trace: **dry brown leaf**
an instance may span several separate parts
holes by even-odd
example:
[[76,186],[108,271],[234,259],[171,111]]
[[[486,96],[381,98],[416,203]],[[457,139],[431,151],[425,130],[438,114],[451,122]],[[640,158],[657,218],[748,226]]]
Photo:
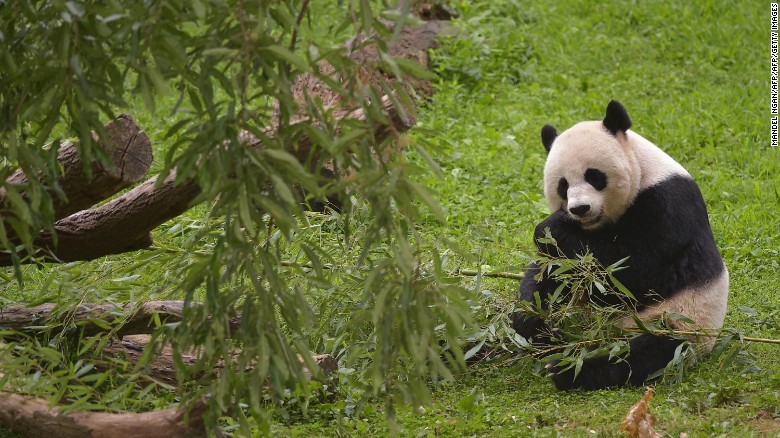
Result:
[[649,403],[655,393],[652,387],[648,387],[643,397],[635,404],[631,408],[623,421],[620,425],[620,429],[627,432],[633,438],[659,438],[662,436],[656,432],[653,427],[655,419],[649,412]]

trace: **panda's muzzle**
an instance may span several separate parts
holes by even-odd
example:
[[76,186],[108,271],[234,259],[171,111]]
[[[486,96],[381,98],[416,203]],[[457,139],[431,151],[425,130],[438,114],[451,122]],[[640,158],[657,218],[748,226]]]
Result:
[[569,207],[568,211],[571,217],[578,222],[583,228],[588,229],[595,227],[601,222],[603,212],[591,210],[591,206],[588,204],[582,204],[573,207]]
[[571,213],[579,218],[582,218],[589,210],[590,212],[590,205],[586,204],[582,204],[584,205],[579,205],[575,207],[570,207],[569,209],[570,213]]

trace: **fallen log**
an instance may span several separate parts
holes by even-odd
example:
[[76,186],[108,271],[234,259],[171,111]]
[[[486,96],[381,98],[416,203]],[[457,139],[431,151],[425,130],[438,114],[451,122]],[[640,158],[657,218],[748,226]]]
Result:
[[[21,435],[31,437],[54,436],[61,438],[169,438],[204,437],[208,436],[203,417],[206,411],[206,399],[200,398],[190,406],[179,406],[157,411],[138,413],[114,413],[80,412],[61,413],[61,408],[51,407],[46,400],[4,391],[0,400],[0,423]],[[148,345],[151,339],[150,335],[130,335],[121,341],[109,344],[103,349],[103,354],[124,359],[134,366],[138,364],[144,348]],[[166,346],[146,369],[148,375],[158,381],[172,385],[178,385],[171,348]],[[304,374],[310,379],[332,376],[338,368],[337,360],[329,355],[316,355],[311,358],[319,368],[316,373],[308,370],[301,359]],[[197,356],[193,353],[181,355],[185,365],[195,363]],[[211,435],[219,437],[225,436],[216,428]],[[219,364],[213,371],[218,372],[223,365]]]
[[[154,177],[122,196],[91,211],[82,209],[110,195],[96,192],[92,197],[84,196],[85,202],[75,202],[83,197],[74,195],[68,197],[69,203],[60,207],[62,213],[76,213],[58,220],[54,227],[54,234],[44,230],[33,243],[37,250],[33,257],[24,257],[21,263],[89,261],[104,256],[148,248],[152,243],[151,231],[163,223],[182,214],[194,205],[202,192],[195,181],[176,182],[175,168],[161,184]],[[341,101],[343,96],[313,75],[305,75],[297,80],[293,92],[295,99],[301,103],[309,99],[317,99],[327,107],[335,108],[333,115],[336,120],[364,122],[369,119],[363,108],[350,108],[351,103]],[[427,67],[427,50],[435,46],[437,36],[452,33],[446,22],[428,21],[421,26],[404,28],[395,42],[388,47],[392,55],[415,60]],[[414,125],[413,108],[406,108],[390,95],[382,97],[381,108],[386,120],[375,123],[370,133],[378,143],[394,134],[403,133]],[[351,43],[357,48],[351,54],[351,58],[365,65],[361,74],[364,82],[396,79],[389,73],[385,73],[378,69],[379,55],[371,46],[363,46],[356,40]],[[147,137],[141,135],[128,116],[122,116],[111,129],[111,137],[121,141],[116,144],[143,144],[150,148]],[[131,164],[150,163],[151,159],[124,153],[124,148],[114,148],[115,152],[108,155],[124,160],[119,175],[123,177],[137,176],[142,167],[134,167],[132,172],[125,170]],[[314,141],[305,132],[286,150],[302,163],[309,160]],[[432,90],[430,83],[424,80],[412,80],[405,85],[421,96],[429,96]],[[240,138],[251,147],[262,148],[262,141],[244,132]],[[0,266],[11,266],[14,260],[6,253],[0,253]],[[292,124],[304,122],[309,118],[303,110],[293,117]],[[326,64],[321,64],[321,74],[332,75],[334,70]],[[264,134],[273,136],[278,127],[270,126]],[[326,166],[323,172],[335,176],[334,168]],[[114,189],[115,185],[105,182],[98,184]]]
[[[199,399],[191,406],[180,406],[157,411],[138,413],[115,413],[81,412],[62,413],[58,407],[50,407],[45,400],[7,392],[3,392],[0,402],[0,423],[25,437],[38,437],[55,436],[59,438],[171,438],[204,437],[208,435],[204,424],[203,417],[206,411],[206,403],[204,399]],[[218,429],[212,432],[216,436],[224,436]]]
[[[154,322],[157,318],[162,324],[181,321],[184,309],[184,301],[151,301],[136,305],[123,305],[90,303],[82,304],[55,319],[51,317],[56,309],[56,304],[48,303],[30,307],[17,305],[4,307],[0,311],[0,329],[17,331],[24,333],[34,332],[42,330],[56,330],[68,324],[73,324],[81,329],[83,336],[92,336],[99,333],[108,331],[107,326],[114,328],[116,336],[120,338],[127,335],[144,334],[151,334],[155,329]],[[238,318],[234,318],[230,322],[231,329],[236,329],[240,323]],[[199,303],[190,303],[195,307]]]
[[[194,404],[186,417],[187,408],[182,407],[144,413],[123,413],[119,414],[78,412],[62,414],[58,408],[50,408],[46,400],[16,394],[7,390],[0,392],[0,423],[25,436],[44,436],[51,433],[57,433],[59,437],[191,437],[207,436],[202,417],[205,411],[205,402],[201,400]],[[129,334],[134,333],[151,333],[155,328],[150,322],[158,318],[163,322],[180,321],[184,310],[184,301],[151,301],[138,306],[118,306],[111,304],[85,304],[77,307],[74,312],[67,315],[67,319],[78,326],[82,326],[84,335],[96,334],[107,330],[105,324],[96,324],[94,319],[100,319],[110,324],[120,322],[125,323],[115,331],[121,338],[108,343],[101,352],[104,359],[117,359],[128,362],[133,367],[139,366],[145,348],[149,347],[152,337],[148,334]],[[9,306],[0,310],[0,328],[25,332],[43,327],[52,328],[50,316],[55,309],[54,304],[45,304],[33,307]],[[151,379],[173,386],[178,386],[173,349],[165,344],[155,355],[151,363],[145,365],[144,371]],[[330,354],[312,356],[312,362],[319,368],[313,371],[307,368],[303,359],[299,358],[303,373],[309,379],[326,379],[338,371],[338,363]],[[184,366],[195,365],[200,358],[196,351],[190,351],[179,355]],[[217,375],[225,365],[221,360],[211,371]],[[231,321],[231,327],[238,327],[238,317]],[[107,365],[95,364],[100,368]]]
[[[122,306],[111,304],[82,304],[56,321],[51,318],[57,306],[49,303],[31,307],[21,306],[10,306],[0,309],[0,329],[24,332],[34,332],[40,330],[56,330],[67,324],[73,324],[81,329],[80,333],[86,337],[113,329],[117,339],[107,345],[102,352],[111,356],[123,358],[133,365],[137,365],[144,349],[151,340],[150,334],[155,330],[154,321],[158,320],[163,324],[181,321],[185,305],[184,301],[150,301],[137,306],[130,305]],[[149,366],[149,375],[157,379],[172,385],[176,385],[176,377],[171,347],[166,346],[161,349],[159,356]],[[325,376],[330,375],[338,369],[336,361],[331,355],[316,355],[311,358],[318,365]],[[194,364],[198,358],[196,352],[188,352],[182,355],[182,360],[185,365]],[[240,317],[234,317],[229,322],[231,330],[239,329]],[[304,366],[304,374],[313,379],[313,373]],[[191,303],[192,307],[200,303]],[[219,364],[217,371],[223,366]]]
[[[103,256],[123,253],[146,248],[152,244],[151,231],[163,223],[182,214],[194,205],[193,203],[201,192],[195,181],[177,182],[175,168],[162,183],[158,184],[155,176],[123,195],[95,209],[81,211],[55,223],[55,234],[44,230],[35,241],[35,246],[40,249],[35,253],[39,261],[56,262],[89,261]],[[380,142],[394,132],[405,132],[414,125],[415,120],[407,115],[404,109],[398,107],[386,96],[381,102],[389,124],[376,124],[373,135]],[[312,139],[305,135],[289,151],[302,162],[311,149]],[[368,119],[364,110],[341,111],[340,117],[364,123]],[[242,138],[252,147],[261,148],[263,142],[245,133]],[[14,262],[8,253],[0,253],[0,266],[10,266]],[[30,258],[22,262],[32,262]]]
[[[108,344],[103,348],[102,354],[122,359],[134,366],[138,365],[144,350],[153,339],[149,334],[127,335],[120,341],[115,341]],[[174,363],[173,349],[165,344],[150,364],[146,365],[145,372],[148,376],[158,381],[174,386],[179,384]],[[328,354],[312,355],[312,362],[318,366],[319,370],[309,370],[301,357],[300,361],[304,375],[309,379],[317,379],[321,376],[327,378],[335,373],[338,369],[338,364],[335,358]],[[192,351],[181,354],[181,361],[186,366],[195,365],[199,359],[197,352]],[[217,374],[223,369],[224,363],[220,360],[215,366],[212,371]]]
[[[89,166],[92,176],[86,176],[84,163],[78,153],[78,142],[67,142],[60,146],[57,157],[63,173],[56,182],[65,199],[52,192],[55,218],[60,219],[79,211],[90,207],[138,181],[148,172],[153,159],[152,146],[148,137],[129,115],[123,115],[105,125],[107,137],[101,138],[93,131],[92,136],[108,159],[108,163],[104,164],[95,158]],[[7,185],[25,186],[29,181],[28,176],[21,170],[17,170],[6,181]],[[0,186],[0,206],[3,203],[7,189]]]

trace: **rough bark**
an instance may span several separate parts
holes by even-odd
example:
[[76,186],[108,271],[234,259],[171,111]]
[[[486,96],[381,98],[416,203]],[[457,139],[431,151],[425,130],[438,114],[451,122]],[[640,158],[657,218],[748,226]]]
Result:
[[[63,413],[56,407],[50,408],[46,400],[4,392],[0,398],[0,422],[14,431],[26,437],[40,437],[55,436],[59,438],[168,438],[207,437],[203,416],[206,410],[205,400],[199,400],[189,407],[177,407],[156,411],[141,413],[113,413],[79,412]],[[216,436],[223,436],[220,430],[215,430]]]
[[[148,172],[153,158],[151,142],[148,137],[129,115],[120,115],[117,119],[105,125],[107,138],[99,138],[97,133],[92,133],[93,139],[99,144],[111,165],[104,165],[96,159],[90,164],[92,173],[89,178],[85,172],[85,166],[78,153],[78,143],[67,142],[60,146],[58,153],[58,161],[62,168],[62,174],[57,183],[65,196],[65,200],[53,193],[54,201],[55,219],[61,219],[79,211],[90,207],[138,181]],[[29,180],[23,171],[18,170],[6,180],[6,184],[25,185]],[[0,187],[0,204],[2,204],[6,189]]]
[[[47,261],[65,262],[91,260],[107,255],[124,253],[149,247],[152,243],[151,230],[191,208],[194,200],[200,193],[200,189],[195,182],[174,183],[176,172],[172,172],[157,188],[157,176],[152,178],[125,194],[95,209],[84,210],[56,222],[55,227],[56,237],[49,232],[43,231],[35,243],[41,250],[37,255]],[[0,256],[0,265],[11,261]]]
[[[80,327],[84,336],[91,336],[108,330],[104,327],[95,323],[96,319],[104,321],[111,327],[121,324],[115,333],[120,338],[127,335],[144,334],[152,333],[155,328],[153,324],[155,316],[163,323],[181,322],[184,308],[184,301],[149,301],[138,306],[134,305],[119,306],[112,304],[99,304],[95,303],[83,304],[77,307],[74,312],[59,316],[59,321],[53,320],[51,316],[55,308],[55,304],[48,303],[32,307],[14,305],[0,309],[0,329],[23,332],[34,332],[45,326],[47,330],[57,329],[57,322],[63,325],[72,323]],[[240,323],[237,318],[231,321],[231,328],[236,329]]]

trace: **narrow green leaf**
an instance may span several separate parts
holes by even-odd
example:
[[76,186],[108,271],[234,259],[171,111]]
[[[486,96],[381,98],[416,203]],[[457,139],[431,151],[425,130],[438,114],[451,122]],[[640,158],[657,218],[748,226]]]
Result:
[[444,223],[446,222],[446,214],[438,201],[428,189],[420,184],[412,180],[407,180],[408,184],[423,202],[432,211],[439,222]]
[[270,52],[271,54],[276,56],[285,62],[295,67],[302,72],[310,72],[311,69],[308,63],[302,58],[288,49],[278,45],[270,45],[259,49],[262,51]]

